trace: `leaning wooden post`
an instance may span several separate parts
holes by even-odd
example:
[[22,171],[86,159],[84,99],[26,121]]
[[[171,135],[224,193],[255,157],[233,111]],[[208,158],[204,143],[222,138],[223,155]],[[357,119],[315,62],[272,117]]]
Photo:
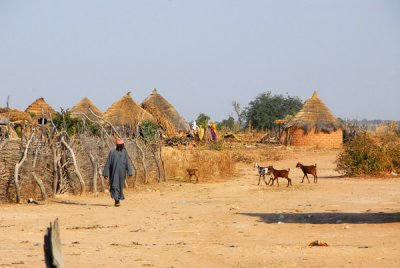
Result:
[[73,150],[65,141],[63,135],[61,138],[61,143],[67,148],[70,153],[71,157],[73,161],[74,169],[75,167],[75,172],[78,177],[81,187],[81,193],[79,194],[83,194],[85,191],[85,184],[82,176],[79,170],[79,167],[78,167],[74,151]]
[[96,157],[95,157],[89,152],[88,154],[92,165],[93,173],[93,185],[92,190],[94,194],[98,194],[97,187],[98,169],[98,161]]
[[64,268],[64,257],[63,257],[61,241],[60,236],[60,231],[59,227],[58,218],[54,221],[54,224],[50,223],[50,227],[47,230],[47,232],[44,237],[44,249],[46,268]]
[[14,177],[14,181],[16,189],[16,201],[17,203],[21,203],[21,190],[18,177],[19,177],[19,170],[20,168],[23,164],[27,157],[27,152],[28,154],[29,147],[34,137],[34,135],[32,131],[31,136],[26,145],[22,159],[15,165]]
[[36,183],[39,187],[41,192],[41,195],[43,202],[46,198],[46,192],[45,187],[42,180],[38,177],[35,170],[36,168],[37,158],[39,150],[39,146],[35,149],[33,161],[32,168],[32,175]]

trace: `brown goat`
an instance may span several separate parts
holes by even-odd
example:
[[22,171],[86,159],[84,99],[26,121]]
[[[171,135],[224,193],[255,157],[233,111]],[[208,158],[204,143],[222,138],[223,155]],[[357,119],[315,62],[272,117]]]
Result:
[[277,181],[277,186],[279,186],[278,179],[279,178],[286,178],[288,181],[287,187],[290,185],[292,185],[291,179],[289,177],[290,168],[287,170],[277,170],[272,167],[274,166],[269,166],[267,175],[273,175],[273,178],[271,186],[273,185],[275,180]]
[[187,173],[189,177],[189,182],[193,181],[192,180],[192,178],[191,180],[192,176],[195,176],[196,178],[196,184],[199,181],[198,178],[197,174],[196,174],[198,170],[199,169],[192,168],[188,168],[187,171]]
[[300,182],[303,183],[304,181],[305,176],[310,184],[310,181],[307,174],[310,174],[314,176],[314,183],[317,183],[317,164],[309,166],[302,165],[299,161],[299,163],[297,163],[296,168],[300,168],[303,172],[304,173],[303,180]]

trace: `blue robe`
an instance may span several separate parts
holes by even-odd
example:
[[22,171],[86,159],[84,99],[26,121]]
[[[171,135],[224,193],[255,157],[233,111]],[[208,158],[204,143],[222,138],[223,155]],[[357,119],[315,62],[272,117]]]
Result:
[[103,177],[109,177],[111,197],[115,200],[125,200],[123,190],[125,182],[127,172],[129,176],[132,176],[132,167],[126,151],[125,149],[118,151],[115,149],[110,152],[105,166],[103,172]]

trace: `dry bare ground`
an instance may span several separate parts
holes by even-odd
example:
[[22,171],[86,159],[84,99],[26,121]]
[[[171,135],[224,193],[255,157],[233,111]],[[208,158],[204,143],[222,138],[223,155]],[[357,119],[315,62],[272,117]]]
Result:
[[[191,184],[172,180],[165,184],[147,186],[145,191],[136,192],[130,191],[126,193],[127,198],[119,208],[113,207],[109,196],[89,197],[61,196],[50,201],[45,205],[0,205],[0,267],[44,267],[43,248],[43,235],[50,222],[59,217],[66,267],[399,267],[400,221],[400,179],[366,179],[340,178],[334,171],[334,161],[337,151],[304,152],[293,154],[290,159],[272,162],[276,168],[290,168],[294,187],[286,188],[286,182],[281,179],[279,188],[262,185],[257,186],[258,178],[251,165],[238,165],[238,176],[213,183]],[[318,184],[309,183],[300,184],[302,173],[294,168],[299,158],[306,164],[318,163],[320,178]],[[318,240],[328,243],[328,247],[308,247],[309,242]],[[264,161],[260,164],[272,164]]]

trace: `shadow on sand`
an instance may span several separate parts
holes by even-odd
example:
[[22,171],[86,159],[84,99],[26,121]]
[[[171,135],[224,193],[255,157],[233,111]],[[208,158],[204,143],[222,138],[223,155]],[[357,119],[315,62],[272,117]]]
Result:
[[82,203],[69,201],[53,200],[52,201],[52,202],[60,204],[71,205],[89,206],[93,206],[106,207],[110,207],[114,205],[104,204],[98,204],[86,203]]
[[262,221],[266,223],[276,223],[280,222],[287,223],[331,224],[349,223],[350,224],[374,224],[393,223],[400,222],[400,212],[392,213],[385,213],[381,212],[377,213],[344,213],[330,212],[328,213],[236,213],[239,215],[254,217],[258,217]]

